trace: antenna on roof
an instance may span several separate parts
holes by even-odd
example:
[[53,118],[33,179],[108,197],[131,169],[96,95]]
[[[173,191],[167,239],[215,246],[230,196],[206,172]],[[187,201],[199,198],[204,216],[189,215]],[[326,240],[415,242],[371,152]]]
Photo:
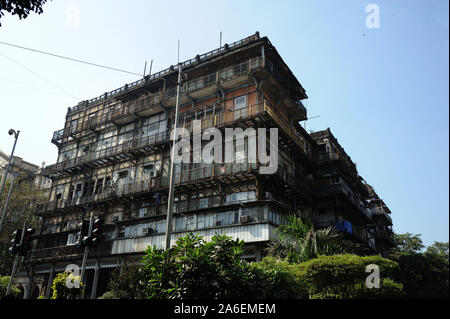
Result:
[[178,40],[178,64],[179,64],[180,50],[180,40]]
[[222,42],[222,31],[220,31],[220,39],[219,48],[221,48],[222,44],[221,46]]
[[153,59],[152,59],[150,64],[149,75],[153,74],[151,73],[152,71]]
[[147,62],[146,60],[145,62],[143,76],[144,78],[146,74]]

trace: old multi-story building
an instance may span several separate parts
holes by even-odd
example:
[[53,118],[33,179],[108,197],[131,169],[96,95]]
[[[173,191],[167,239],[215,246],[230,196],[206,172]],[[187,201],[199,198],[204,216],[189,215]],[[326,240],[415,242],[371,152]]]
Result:
[[[335,225],[376,250],[376,237],[369,226],[373,224],[371,208],[366,201],[369,195],[368,188],[358,174],[354,165],[329,130],[309,135],[298,122],[308,119],[302,100],[308,98],[303,88],[267,37],[261,37],[257,34],[196,57],[180,64],[183,70],[180,99],[179,126],[192,131],[194,120],[200,120],[202,130],[214,127],[224,131],[226,127],[257,128],[278,128],[278,168],[274,174],[260,174],[261,162],[251,163],[246,161],[256,144],[245,139],[245,148],[234,155],[235,163],[182,163],[175,166],[175,191],[173,213],[172,243],[189,232],[197,232],[208,240],[217,232],[245,240],[245,259],[258,260],[262,257],[264,246],[273,236],[273,230],[284,221],[284,215],[293,214],[312,219],[318,226]],[[87,296],[95,297],[104,292],[109,272],[126,261],[136,261],[149,245],[164,249],[169,181],[170,150],[171,146],[170,132],[174,125],[178,68],[172,67],[68,109],[64,128],[54,133],[52,141],[58,148],[58,163],[46,167],[45,175],[53,180],[48,202],[38,205],[36,212],[44,221],[36,247],[26,259],[41,282],[41,294],[50,294],[49,282],[69,264],[81,264],[83,251],[77,247],[79,223],[92,213],[105,221],[102,243],[90,251],[86,269]]]
[[[51,180],[43,176],[45,162],[43,162],[41,168],[37,165],[31,163],[24,160],[20,157],[14,156],[11,163],[7,177],[7,181],[12,181],[14,174],[21,176],[21,180],[26,180],[30,182],[39,189],[45,190],[49,189],[51,184]],[[0,181],[3,181],[6,172],[6,168],[9,161],[10,155],[0,150]]]

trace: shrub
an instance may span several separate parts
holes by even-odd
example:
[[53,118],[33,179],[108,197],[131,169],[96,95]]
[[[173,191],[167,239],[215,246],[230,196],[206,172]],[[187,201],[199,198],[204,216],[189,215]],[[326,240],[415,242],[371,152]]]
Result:
[[[10,276],[0,276],[0,298],[3,298],[6,294],[7,288],[10,280]],[[11,294],[13,297],[17,297],[20,293],[21,292],[18,288],[13,285],[12,284],[11,290]]]
[[79,276],[75,276],[72,274],[65,272],[58,274],[53,281],[52,288],[53,293],[51,299],[76,299],[82,296],[84,285],[81,281],[79,283],[79,288],[76,287],[70,288],[67,285],[67,279],[73,282],[76,280],[80,280]]
[[210,242],[205,242],[201,236],[191,233],[186,236],[178,239],[175,246],[169,251],[159,251],[154,247],[149,247],[144,257],[142,270],[145,277],[146,294],[148,298],[158,298],[162,299],[171,298],[255,298],[259,293],[257,276],[247,262],[241,260],[243,241],[234,240],[224,235],[215,235]]
[[[397,263],[391,260],[383,258],[380,256],[368,256],[362,257],[355,255],[334,255],[332,256],[321,256],[317,258],[301,264],[297,268],[297,272],[298,280],[303,282],[307,285],[311,298],[342,298],[346,299],[363,298],[385,298],[402,297],[402,286],[389,279],[398,267]],[[365,282],[369,273],[366,272],[366,265],[374,264],[378,266],[380,270],[380,288],[374,288],[370,289],[366,287]]]
[[296,266],[290,264],[286,261],[279,260],[273,257],[266,257],[260,262],[252,263],[252,267],[258,274],[261,287],[262,298],[285,299],[303,298],[307,297],[307,286],[297,279],[295,269]]
[[122,267],[122,269],[115,269],[112,273],[109,281],[108,288],[108,292],[111,293],[106,296],[109,298],[102,298],[105,299],[138,299],[145,298],[145,292],[143,286],[141,283],[144,278],[143,277],[140,271],[141,265],[137,264],[127,264],[125,263]]
[[114,292],[110,291],[105,292],[102,296],[101,296],[97,299],[121,299],[115,295]]

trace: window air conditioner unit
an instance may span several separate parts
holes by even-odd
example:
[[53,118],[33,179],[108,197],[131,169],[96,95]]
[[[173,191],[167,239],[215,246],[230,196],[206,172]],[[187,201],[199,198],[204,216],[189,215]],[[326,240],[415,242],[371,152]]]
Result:
[[240,220],[239,218],[240,223],[246,223],[250,222],[250,216],[240,216]]

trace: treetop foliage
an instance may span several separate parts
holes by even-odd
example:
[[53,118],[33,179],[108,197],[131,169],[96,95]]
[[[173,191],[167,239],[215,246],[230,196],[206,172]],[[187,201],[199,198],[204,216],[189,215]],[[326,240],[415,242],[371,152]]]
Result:
[[[48,0],[0,0],[0,20],[3,15],[5,11],[13,15],[18,15],[19,19],[23,19],[27,18],[30,13],[33,12],[40,14],[43,13],[42,7]],[[0,26],[1,28],[1,21]]]

